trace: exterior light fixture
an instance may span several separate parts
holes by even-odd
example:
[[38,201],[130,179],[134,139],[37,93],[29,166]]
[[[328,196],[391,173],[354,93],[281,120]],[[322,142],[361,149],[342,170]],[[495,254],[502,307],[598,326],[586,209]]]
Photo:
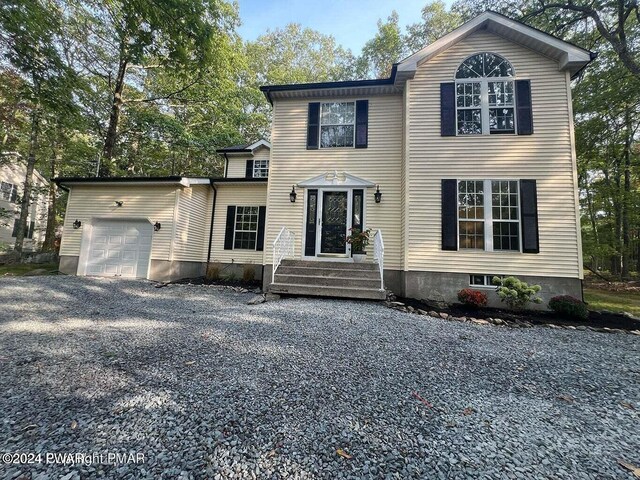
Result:
[[115,201],[115,205],[118,207],[122,207],[123,203],[123,201]]
[[293,185],[292,188],[292,190],[289,195],[290,201],[291,203],[295,203],[297,195],[295,189],[295,185]]
[[382,193],[380,192],[379,185],[376,185],[376,190],[374,194],[375,203],[380,203],[381,201]]
[[73,229],[78,229],[82,226],[82,222],[80,220],[76,219],[73,223]]
[[154,231],[158,232],[161,228],[161,223],[159,222],[155,222],[154,226],[153,224]]

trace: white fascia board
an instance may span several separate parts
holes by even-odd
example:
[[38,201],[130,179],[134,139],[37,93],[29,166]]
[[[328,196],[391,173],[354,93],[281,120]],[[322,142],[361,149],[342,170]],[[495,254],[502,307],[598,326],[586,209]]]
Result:
[[[465,38],[472,33],[486,26],[488,31],[492,31],[492,26],[499,26],[509,31],[515,32],[527,38],[531,43],[528,47],[536,50],[536,45],[544,44],[556,50],[559,61],[559,69],[572,71],[578,69],[591,60],[591,52],[571,44],[528,26],[492,12],[484,12],[443,37],[400,62],[397,71],[405,73],[400,78],[405,78],[415,71],[417,67]],[[514,39],[509,39],[507,34],[506,39],[522,44],[522,42]]]
[[271,143],[264,139],[262,139],[248,146],[247,149],[253,151],[262,146],[267,147],[265,148],[271,149]]

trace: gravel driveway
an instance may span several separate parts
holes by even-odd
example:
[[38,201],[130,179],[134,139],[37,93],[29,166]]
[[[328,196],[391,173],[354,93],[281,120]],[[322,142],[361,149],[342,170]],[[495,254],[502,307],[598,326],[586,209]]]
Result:
[[[621,479],[634,477],[617,463],[618,459],[640,466],[640,338],[636,336],[540,328],[522,329],[464,324],[402,313],[375,303],[335,300],[289,299],[252,306],[245,305],[251,295],[213,287],[174,285],[157,289],[150,282],[53,276],[0,279],[0,452],[42,453],[41,464],[0,465],[0,476],[38,478],[38,474],[70,478],[104,477],[117,478],[477,478]],[[53,453],[130,454],[129,464],[102,458],[100,464],[59,465],[44,460]]]

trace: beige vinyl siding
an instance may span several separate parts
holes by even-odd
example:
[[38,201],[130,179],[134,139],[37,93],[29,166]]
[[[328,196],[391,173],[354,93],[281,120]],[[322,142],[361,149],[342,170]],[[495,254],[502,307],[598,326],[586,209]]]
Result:
[[402,173],[402,95],[381,95],[383,96],[350,98],[340,97],[339,102],[369,99],[368,138],[368,148],[330,148],[314,150],[306,150],[308,102],[336,101],[336,98],[290,99],[277,100],[274,104],[273,115],[270,173],[268,189],[267,222],[265,245],[265,262],[271,264],[272,244],[281,228],[285,226],[295,234],[295,252],[298,257],[302,254],[302,245],[305,197],[305,189],[298,189],[297,202],[289,202],[289,193],[293,185],[326,172],[346,172],[380,185],[383,201],[376,205],[373,198],[374,188],[365,189],[366,208],[365,219],[367,227],[382,230],[385,246],[385,268],[402,269],[401,213],[402,207],[401,177]]
[[[576,212],[576,188],[571,133],[570,99],[566,73],[559,71],[557,62],[487,32],[476,32],[443,53],[420,66],[410,84],[409,100],[408,177],[409,202],[407,208],[408,270],[566,277],[581,278],[578,218]],[[443,178],[468,179],[537,179],[540,246],[540,254],[522,254],[513,252],[441,251],[441,182]],[[440,82],[453,82],[456,69],[463,60],[473,53],[488,51],[502,55],[512,63],[518,79],[531,79],[534,134],[529,136],[505,135],[440,137]]]
[[253,157],[251,154],[243,155],[238,155],[228,154],[228,159],[227,178],[244,178],[246,175],[246,161],[251,159],[254,160],[269,160],[270,154],[270,150],[263,146],[261,146],[253,152]]
[[[161,186],[127,185],[108,185],[100,186],[72,186],[69,193],[60,252],[60,255],[79,256],[83,229],[73,229],[73,223],[76,219],[81,221],[83,225],[88,225],[92,218],[147,218],[151,223],[160,222],[162,226],[160,231],[153,233],[151,259],[158,260],[170,260],[170,254],[173,231],[174,211],[177,187],[173,185]],[[124,202],[121,208],[115,205],[115,200]]]
[[[37,248],[44,240],[46,231],[48,202],[48,194],[44,189],[48,189],[48,182],[35,170],[32,178],[33,184],[32,194],[34,199],[31,203],[26,228],[33,221],[35,225],[32,239],[27,238],[27,231],[25,231],[24,248],[27,252]],[[0,198],[0,212],[3,208],[12,216],[0,222],[0,243],[5,243],[12,247],[15,243],[15,237],[12,237],[15,218],[19,216],[21,204]],[[23,191],[26,173],[26,165],[17,161],[0,166],[0,181],[12,184],[18,188],[18,199]]]
[[207,257],[212,202],[211,189],[210,185],[197,185],[179,190],[179,194],[173,250],[173,260],[205,262]]
[[[240,206],[266,206],[267,202],[266,198],[267,194],[266,184],[231,185],[216,186],[217,192],[211,256],[211,262],[234,263],[251,263],[262,265],[263,259],[263,251],[235,249],[233,250],[225,250],[224,245],[226,222],[227,208],[229,205]],[[265,242],[265,251],[268,249]]]

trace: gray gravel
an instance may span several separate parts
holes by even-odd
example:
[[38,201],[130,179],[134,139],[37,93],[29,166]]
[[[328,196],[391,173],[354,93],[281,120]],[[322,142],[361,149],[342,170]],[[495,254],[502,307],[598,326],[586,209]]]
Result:
[[[145,463],[76,465],[37,464],[0,466],[0,477],[39,476],[134,478],[480,478],[624,479],[633,477],[617,463],[618,459],[640,466],[640,337],[542,328],[520,329],[465,324],[398,312],[376,303],[337,300],[287,299],[253,306],[245,305],[252,295],[214,287],[172,285],[158,289],[148,282],[70,277],[0,278],[0,452],[143,453]],[[339,448],[352,459],[338,455]]]

